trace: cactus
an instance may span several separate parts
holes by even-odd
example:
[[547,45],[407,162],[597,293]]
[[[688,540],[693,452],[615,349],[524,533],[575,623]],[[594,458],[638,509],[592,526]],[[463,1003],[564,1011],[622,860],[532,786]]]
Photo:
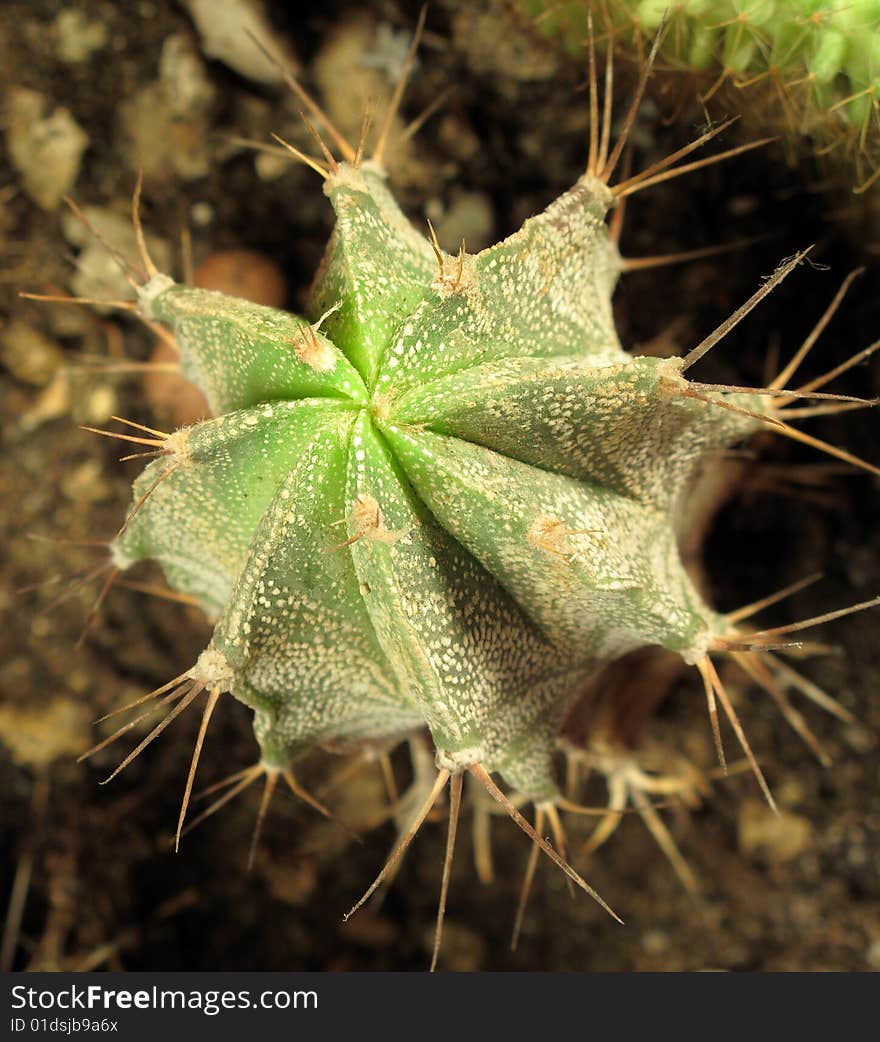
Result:
[[875,0],[734,0],[616,0],[611,4],[594,5],[543,0],[521,0],[523,9],[546,34],[560,34],[568,47],[580,49],[587,36],[587,19],[591,7],[605,20],[607,33],[631,47],[640,46],[643,33],[650,37],[666,19],[667,29],[661,55],[673,67],[707,78],[706,100],[728,81],[741,92],[741,107],[749,109],[749,88],[769,87],[754,103],[756,124],[766,128],[769,119],[781,135],[801,149],[804,135],[813,135],[822,152],[841,149],[852,166],[850,177],[855,192],[867,191],[880,178],[880,4]]
[[[782,630],[750,631],[736,618],[714,611],[683,562],[679,547],[700,508],[693,490],[718,453],[760,431],[773,430],[880,472],[792,427],[785,411],[804,398],[825,398],[822,378],[799,390],[786,389],[805,350],[765,389],[694,383],[686,372],[797,265],[802,255],[783,264],[723,326],[682,358],[633,357],[623,349],[614,326],[610,299],[625,265],[605,217],[622,199],[676,173],[676,162],[718,133],[708,131],[684,150],[617,184],[613,180],[641,95],[630,104],[621,137],[610,146],[610,111],[599,121],[595,75],[591,90],[592,126],[587,169],[574,186],[509,238],[475,255],[446,253],[410,225],[389,190],[382,161],[393,107],[370,160],[315,113],[342,158],[315,159],[286,146],[320,174],[337,220],[303,317],[180,284],[155,269],[144,247],[137,306],[143,319],[174,331],[184,374],[205,393],[214,417],[170,434],[129,422],[124,438],[155,456],[135,483],[131,509],[111,549],[117,571],[149,558],[160,564],[171,587],[197,601],[215,625],[211,641],[190,669],[135,704],[168,712],[115,771],[116,775],[200,695],[206,699],[178,825],[179,840],[205,735],[218,698],[227,693],[251,709],[260,761],[231,778],[225,801],[262,776],[266,786],[261,816],[279,779],[324,814],[293,773],[299,756],[318,745],[386,747],[427,728],[436,754],[437,775],[423,787],[412,826],[358,906],[386,876],[448,784],[450,824],[437,945],[464,777],[467,771],[569,877],[612,911],[540,832],[544,819],[558,825],[557,807],[575,809],[559,790],[554,763],[566,719],[603,666],[636,649],[660,646],[700,670],[720,756],[719,701],[771,805],[773,799],[711,658],[731,654],[777,699],[800,679],[770,653],[785,642]],[[492,776],[536,807],[535,829]],[[802,682],[804,691],[841,714],[834,702]],[[99,750],[132,728],[140,716],[97,745]]]

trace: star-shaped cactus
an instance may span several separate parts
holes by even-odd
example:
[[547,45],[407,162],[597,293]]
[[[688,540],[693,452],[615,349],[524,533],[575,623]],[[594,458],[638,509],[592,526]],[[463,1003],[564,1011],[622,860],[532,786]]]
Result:
[[217,417],[176,434],[168,454],[148,466],[134,488],[136,502],[159,480],[114,546],[121,567],[147,556],[160,561],[173,587],[196,596],[218,625],[196,677],[219,685],[253,708],[264,761],[280,768],[317,742],[390,738],[427,724],[441,765],[455,770],[477,763],[535,801],[552,800],[557,793],[551,761],[561,721],[597,665],[642,645],[659,644],[696,663],[726,626],[695,589],[678,554],[675,515],[683,489],[704,457],[758,429],[760,421],[687,397],[679,359],[633,358],[621,349],[612,321],[611,296],[621,265],[604,220],[614,196],[590,174],[512,237],[476,255],[441,255],[407,223],[376,169],[342,164],[325,182],[338,222],[305,319],[155,277],[140,291],[144,315],[172,327],[180,344],[183,370],[205,393]]
[[[709,605],[681,559],[692,489],[719,453],[759,430],[774,429],[806,440],[779,416],[799,395],[782,389],[790,377],[759,390],[693,384],[684,373],[792,269],[800,258],[787,263],[719,330],[683,358],[633,357],[619,343],[610,303],[623,263],[605,217],[621,198],[674,173],[674,163],[717,132],[717,128],[649,170],[609,188],[639,101],[637,94],[613,150],[607,128],[597,127],[595,76],[590,97],[595,122],[587,170],[572,188],[505,240],[477,254],[448,254],[412,226],[389,192],[380,147],[368,162],[333,134],[346,159],[308,160],[321,174],[337,220],[304,317],[176,283],[144,260],[149,276],[137,293],[141,315],[174,331],[184,373],[206,396],[214,417],[170,435],[141,428],[157,455],[135,483],[132,508],[111,552],[119,570],[147,557],[160,563],[171,587],[195,599],[216,623],[210,643],[191,670],[149,696],[172,708],[120,768],[204,691],[209,694],[184,800],[183,817],[209,718],[219,695],[228,693],[252,708],[261,764],[240,774],[234,793],[263,773],[270,791],[279,776],[300,792],[291,769],[300,755],[316,746],[392,742],[428,728],[439,772],[413,824],[416,828],[451,778],[450,859],[463,772],[468,769],[571,877],[590,889],[521,815],[492,779],[493,774],[549,817],[562,804],[553,763],[565,717],[604,664],[640,647],[661,646],[701,669],[716,733],[719,699],[749,757],[752,753],[708,655],[721,650],[746,656],[769,649],[776,631],[746,635]],[[745,660],[774,695],[779,685],[762,661]]]

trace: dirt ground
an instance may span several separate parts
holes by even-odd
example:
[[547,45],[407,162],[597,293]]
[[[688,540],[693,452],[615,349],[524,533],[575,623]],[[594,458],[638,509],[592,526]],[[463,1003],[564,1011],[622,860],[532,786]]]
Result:
[[[252,790],[187,836],[177,856],[169,845],[198,721],[185,717],[108,787],[99,784],[119,757],[112,749],[85,764],[75,758],[95,740],[92,720],[187,669],[210,631],[194,609],[116,585],[78,647],[77,642],[103,578],[77,583],[102,561],[99,543],[118,529],[138,462],[118,463],[118,446],[78,429],[120,415],[162,427],[177,404],[177,392],[145,387],[138,373],[108,372],[92,359],[144,361],[153,349],[151,334],[125,315],[22,300],[18,292],[82,292],[83,244],[62,205],[37,206],[33,194],[51,192],[14,139],[21,112],[67,109],[83,135],[69,190],[79,203],[126,217],[138,166],[144,166],[144,221],[181,275],[181,232],[188,229],[195,264],[224,248],[254,249],[279,266],[289,308],[298,308],[331,229],[331,211],[312,172],[234,143],[236,136],[271,143],[271,130],[311,148],[290,93],[205,58],[185,9],[167,0],[124,3],[7,0],[0,12],[0,65],[6,117],[0,164],[0,384],[3,413],[0,534],[0,901],[20,911],[20,929],[6,928],[4,958],[17,969],[423,969],[429,956],[445,839],[443,820],[425,826],[385,898],[343,925],[342,916],[376,873],[395,835],[386,823],[355,840],[290,799],[275,799],[253,871],[244,870],[259,796]],[[541,864],[516,952],[508,944],[529,844],[506,819],[493,822],[496,881],[482,885],[474,869],[467,807],[452,882],[441,967],[464,970],[880,970],[880,662],[876,616],[865,612],[816,631],[836,652],[796,664],[856,716],[858,724],[844,724],[802,699],[796,703],[834,762],[824,769],[767,699],[730,672],[731,690],[783,812],[773,820],[748,773],[717,780],[699,807],[660,810],[702,886],[698,899],[686,893],[637,815],[626,816],[613,839],[579,869],[627,921],[621,928],[582,895],[572,899],[560,874]],[[814,242],[813,256],[706,360],[699,376],[755,385],[808,334],[850,269],[869,264],[804,366],[804,380],[840,363],[880,335],[880,279],[869,263],[878,246],[852,204],[808,158],[792,166],[776,144],[634,197],[626,215],[621,248],[626,256],[656,255],[755,238],[759,241],[720,256],[629,274],[614,299],[624,345],[677,352],[691,347],[750,295],[781,259]],[[448,249],[464,235],[472,250],[508,234],[572,183],[586,161],[585,64],[564,56],[498,3],[484,16],[462,0],[437,0],[403,107],[405,122],[439,102],[418,133],[390,153],[391,182],[415,222],[430,216]],[[817,571],[825,578],[761,616],[777,625],[866,599],[880,592],[877,482],[870,475],[835,466],[805,446],[770,438],[751,456],[741,493],[720,513],[705,554],[715,601],[725,611]],[[418,16],[417,7],[394,0],[324,3],[269,4],[272,31],[334,117],[357,137],[364,92],[387,93]],[[635,127],[635,170],[688,142],[704,125],[692,83],[659,73]],[[646,738],[646,753],[712,768],[712,744],[698,677],[685,674],[661,706]],[[230,700],[217,710],[198,782],[207,786],[254,760],[248,713]],[[325,797],[341,820],[354,823],[379,815],[387,798],[377,765],[369,764]],[[861,411],[809,420],[809,432],[878,463],[876,415]],[[880,368],[854,369],[835,386],[842,394],[880,395]],[[317,752],[302,778],[320,791],[342,764]],[[621,57],[615,87],[622,111],[634,69]],[[601,780],[592,779],[581,797],[594,805],[608,798]],[[568,817],[575,851],[594,823]],[[731,97],[714,100],[713,119],[737,112]],[[394,757],[398,785],[407,782],[406,749]],[[719,151],[748,139],[748,129],[709,146]],[[64,122],[49,129],[77,145],[77,135]]]

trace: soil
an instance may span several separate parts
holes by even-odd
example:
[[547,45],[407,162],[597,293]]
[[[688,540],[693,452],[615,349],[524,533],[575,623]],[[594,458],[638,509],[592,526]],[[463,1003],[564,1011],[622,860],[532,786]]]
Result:
[[[144,361],[153,349],[153,335],[126,315],[23,300],[18,292],[67,293],[76,269],[60,208],[44,211],[28,196],[9,152],[9,119],[0,169],[0,286],[3,424],[0,607],[0,878],[22,923],[7,932],[5,958],[15,969],[423,969],[430,951],[445,839],[442,815],[420,833],[385,898],[342,925],[341,917],[376,873],[395,837],[388,823],[352,837],[288,798],[275,798],[252,871],[245,866],[259,796],[252,790],[189,834],[176,856],[170,843],[198,720],[184,717],[108,787],[99,784],[119,758],[113,748],[82,764],[75,759],[96,738],[90,721],[187,669],[210,631],[195,609],[116,585],[77,646],[104,576],[79,582],[102,562],[100,545],[121,524],[138,462],[118,463],[119,446],[78,429],[120,415],[160,427],[170,402],[133,375],[88,368],[84,355]],[[770,816],[749,773],[716,779],[698,807],[660,810],[702,886],[699,899],[686,893],[637,815],[625,816],[615,836],[580,869],[628,922],[621,928],[581,894],[572,900],[560,873],[540,865],[517,951],[508,942],[529,845],[506,818],[493,821],[494,884],[478,882],[468,825],[460,831],[441,966],[460,970],[860,970],[880,968],[880,652],[870,611],[815,631],[835,651],[798,662],[797,669],[835,695],[859,722],[845,725],[802,699],[796,703],[834,761],[823,769],[771,703],[731,671],[727,679],[783,814]],[[756,238],[724,255],[627,275],[614,299],[622,340],[628,346],[679,352],[698,342],[754,291],[781,259],[814,242],[810,260],[701,363],[701,378],[755,385],[768,373],[768,357],[789,357],[869,248],[805,153],[798,167],[771,145],[636,196],[628,207],[621,245],[626,256],[648,256]],[[425,42],[402,111],[411,120],[447,90],[437,110],[389,164],[393,186],[415,222],[430,216],[453,249],[462,233],[473,248],[508,234],[572,183],[584,166],[587,126],[585,62],[565,56],[499,3],[486,20],[467,3],[443,0],[432,5]],[[331,211],[312,172],[229,144],[235,135],[269,142],[272,129],[310,147],[290,94],[205,61],[210,98],[190,98],[178,141],[188,160],[145,156],[144,221],[175,252],[187,227],[196,264],[223,249],[254,249],[279,266],[296,310],[331,230]],[[869,474],[833,466],[808,447],[770,437],[750,455],[744,483],[715,524],[705,556],[716,605],[727,611],[816,571],[825,578],[760,616],[772,626],[870,598],[880,590],[877,482]],[[166,0],[126,4],[7,0],[0,16],[0,57],[4,94],[23,86],[68,109],[89,139],[72,191],[77,201],[126,215],[138,165],[130,140],[139,123],[125,106],[157,79],[163,46],[174,33],[198,40],[184,9]],[[269,4],[272,32],[297,55],[303,77],[342,123],[366,68],[382,81],[419,16],[415,6],[392,0],[363,4]],[[693,83],[659,73],[636,125],[635,170],[690,141],[705,123]],[[684,674],[647,728],[644,749],[712,770],[711,738],[698,677]],[[880,277],[871,269],[860,278],[804,365],[804,380],[837,365],[876,338],[880,326]],[[245,709],[229,700],[218,708],[198,778],[206,786],[253,762],[254,746]],[[388,801],[377,764],[368,763],[326,796],[339,819],[364,823]],[[811,433],[877,463],[876,416],[865,411],[808,420]],[[105,41],[81,62],[59,57],[58,15],[74,7]],[[877,396],[880,370],[861,365],[836,384],[840,393]],[[303,780],[320,791],[344,761],[319,751],[304,768]],[[633,66],[620,59],[615,91],[620,112],[633,87]],[[567,816],[574,851],[595,822]],[[608,798],[600,779],[591,779],[581,798],[598,805]],[[408,780],[406,749],[393,756],[398,785]],[[735,98],[715,99],[713,118],[735,113]],[[710,151],[744,141],[730,131]]]

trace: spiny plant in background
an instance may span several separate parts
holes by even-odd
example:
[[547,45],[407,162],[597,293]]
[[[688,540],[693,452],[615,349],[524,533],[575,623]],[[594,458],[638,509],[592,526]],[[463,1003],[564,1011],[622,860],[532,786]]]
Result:
[[[803,253],[785,262],[726,322],[682,358],[633,357],[621,348],[610,303],[620,273],[647,263],[622,259],[617,247],[624,199],[667,179],[745,151],[761,142],[681,163],[727,126],[723,124],[639,173],[614,182],[659,42],[659,35],[614,144],[611,137],[613,69],[609,63],[601,114],[594,49],[590,47],[590,137],[586,170],[573,187],[507,239],[475,255],[447,253],[411,226],[388,190],[383,161],[404,75],[367,160],[368,120],[357,148],[345,140],[298,83],[293,85],[340,160],[315,129],[320,157],[280,143],[321,177],[337,221],[303,317],[177,283],[155,268],[143,243],[136,189],[133,208],[143,271],[125,262],[143,320],[173,331],[183,373],[204,392],[214,417],[170,434],[126,419],[127,432],[99,432],[134,444],[151,461],[134,485],[132,507],[112,545],[103,597],[116,576],[145,558],[159,562],[175,594],[196,602],[216,624],[210,642],[190,669],[131,705],[144,710],[85,755],[100,751],[158,710],[166,714],[113,772],[112,779],[191,705],[206,699],[176,829],[179,843],[205,737],[218,699],[228,693],[251,709],[260,760],[222,782],[223,794],[189,828],[261,778],[265,784],[253,844],[279,780],[325,815],[293,773],[299,757],[318,746],[382,751],[428,731],[437,767],[414,771],[413,789],[397,807],[414,811],[390,858],[352,912],[390,878],[420,826],[448,787],[449,829],[432,966],[436,964],[465,776],[483,813],[490,796],[534,843],[517,920],[518,929],[539,850],[617,917],[567,860],[559,810],[590,813],[560,789],[555,759],[595,765],[608,776],[610,800],[591,845],[605,840],[630,799],[688,884],[690,877],[650,798],[685,791],[679,781],[648,776],[629,753],[565,729],[604,666],[639,648],[662,647],[699,671],[722,767],[720,704],[771,807],[773,798],[715,666],[717,656],[731,656],[776,702],[801,735],[817,744],[787,694],[793,688],[845,719],[844,709],[773,654],[809,646],[788,637],[796,631],[879,602],[872,601],[790,626],[751,631],[744,621],[772,599],[725,616],[714,611],[682,560],[680,545],[713,507],[700,480],[726,449],[761,431],[775,431],[880,475],[879,469],[794,428],[788,419],[870,403],[819,390],[880,345],[876,343],[824,376],[792,389],[794,373],[844,295],[848,279],[812,335],[768,388],[745,388],[693,382],[685,374],[801,261]],[[534,827],[519,810],[524,802],[535,807]],[[803,399],[835,399],[804,408]]]
[[880,179],[880,0],[625,0],[605,0],[598,4],[572,0],[520,0],[522,9],[544,33],[560,36],[570,48],[580,51],[586,39],[589,11],[602,17],[603,28],[623,46],[640,52],[645,36],[651,37],[665,17],[668,27],[660,54],[667,65],[705,78],[704,101],[708,101],[723,85],[730,84],[739,91],[739,104],[747,114],[754,105],[756,121],[766,128],[769,118],[798,152],[811,138],[820,152],[845,155],[852,166],[851,185],[858,194],[867,190]]

